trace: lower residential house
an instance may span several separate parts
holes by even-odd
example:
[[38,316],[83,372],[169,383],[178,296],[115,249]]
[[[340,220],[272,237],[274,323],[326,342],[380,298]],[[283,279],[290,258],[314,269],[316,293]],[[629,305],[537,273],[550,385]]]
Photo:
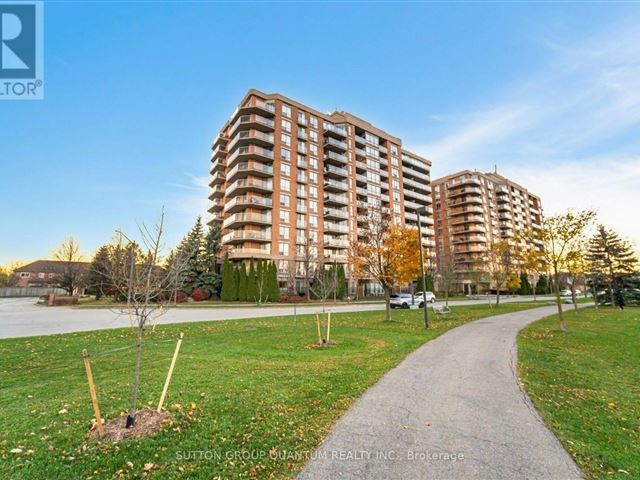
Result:
[[[90,265],[88,262],[70,262],[50,260],[37,260],[37,261],[27,264],[16,269],[13,273],[16,278],[16,286],[23,287],[42,287],[49,288],[60,287],[62,277],[70,270],[75,274],[79,275],[83,275]],[[82,294],[84,291],[77,291],[76,294]]]

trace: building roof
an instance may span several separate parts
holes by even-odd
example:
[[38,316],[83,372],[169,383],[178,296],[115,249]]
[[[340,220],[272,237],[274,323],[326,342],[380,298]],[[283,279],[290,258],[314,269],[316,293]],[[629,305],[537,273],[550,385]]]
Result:
[[[14,273],[24,272],[39,273],[50,273],[59,274],[63,273],[69,262],[52,260],[38,260],[15,269]],[[83,270],[89,266],[89,262],[71,262],[74,267]]]

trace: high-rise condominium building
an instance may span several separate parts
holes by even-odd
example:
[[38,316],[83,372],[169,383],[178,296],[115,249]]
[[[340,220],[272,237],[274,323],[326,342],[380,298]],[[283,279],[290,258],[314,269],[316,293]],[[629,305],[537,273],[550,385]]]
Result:
[[[480,285],[485,290],[492,287],[483,272],[483,253],[493,239],[512,239],[517,232],[541,229],[542,211],[540,198],[516,183],[496,173],[483,173],[466,170],[460,172],[434,180],[432,193],[436,220],[436,259],[440,266],[447,265],[455,274],[456,289],[461,292],[470,293],[473,287],[478,290]],[[536,239],[535,244],[523,245],[522,248],[542,248]]]
[[[248,262],[250,258],[275,260],[278,266],[280,285],[302,291],[305,261],[310,255],[322,262],[346,264],[348,247],[358,237],[358,216],[368,205],[379,203],[393,213],[398,224],[417,226],[417,209],[424,207],[427,212],[420,217],[423,223],[423,245],[434,248],[433,216],[430,180],[430,161],[403,149],[401,140],[349,113],[340,111],[326,114],[281,95],[250,90],[215,138],[212,145],[210,192],[212,222],[221,222],[223,230],[223,249],[232,260]],[[377,293],[375,282],[360,280],[360,294]],[[347,264],[350,291],[358,286]]]

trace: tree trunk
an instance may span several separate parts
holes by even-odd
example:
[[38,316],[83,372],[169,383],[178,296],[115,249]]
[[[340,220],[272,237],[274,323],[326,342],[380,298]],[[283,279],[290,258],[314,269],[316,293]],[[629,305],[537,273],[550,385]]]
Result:
[[391,321],[391,314],[390,299],[391,289],[387,287],[384,287],[385,300],[386,308],[386,321]]
[[138,327],[137,337],[136,356],[134,374],[134,378],[132,386],[131,403],[126,424],[127,428],[133,426],[135,422],[139,384],[139,376],[141,364],[142,342],[143,330],[142,325]]
[[615,308],[614,288],[613,290],[614,280],[614,275],[612,267],[610,265],[609,270],[609,277],[608,281],[610,293],[611,306]]
[[578,312],[577,300],[575,292],[575,279],[574,279],[571,286],[572,302],[574,306],[575,311]]
[[448,309],[449,303],[448,305],[449,297],[449,293],[448,289],[449,288],[445,289],[445,305]]
[[556,299],[557,308],[560,321],[560,327],[561,331],[566,332],[567,330],[566,324],[564,319],[561,301],[559,287],[559,274],[556,266],[554,266],[554,279],[553,283]]
[[500,287],[498,284],[496,287],[496,306],[499,307],[500,303]]

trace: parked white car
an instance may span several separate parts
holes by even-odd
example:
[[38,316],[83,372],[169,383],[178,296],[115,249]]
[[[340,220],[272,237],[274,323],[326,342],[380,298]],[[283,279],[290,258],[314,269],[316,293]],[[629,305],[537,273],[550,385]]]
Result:
[[563,297],[568,297],[572,296],[572,294],[570,290],[566,289],[560,291],[560,296]]
[[406,293],[399,294],[392,294],[390,297],[390,308],[403,308],[408,309],[413,303],[413,295]]
[[425,291],[427,292],[417,292],[414,296],[414,300],[417,305],[421,308],[424,306],[423,303],[423,298],[424,300],[425,298],[428,303],[435,303],[436,301],[436,297],[434,293],[429,291]]

